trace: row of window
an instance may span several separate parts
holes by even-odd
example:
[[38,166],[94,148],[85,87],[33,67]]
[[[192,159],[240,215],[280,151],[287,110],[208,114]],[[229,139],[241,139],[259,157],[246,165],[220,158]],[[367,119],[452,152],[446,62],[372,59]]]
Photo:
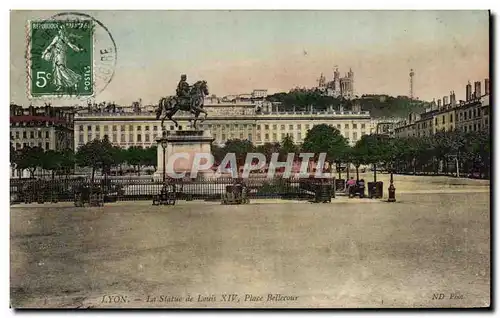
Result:
[[[139,134],[135,135],[136,137],[135,141],[140,142],[144,141],[147,142],[156,140],[157,136],[159,135],[155,133],[154,135],[145,134],[143,139],[143,135]],[[80,134],[79,137],[79,143],[83,143],[95,139],[101,139],[101,135],[98,133],[94,135],[90,134],[87,135],[87,139],[85,142],[84,138],[84,134]],[[108,139],[112,142],[117,142],[118,138],[116,134],[112,134],[111,137],[109,135],[104,135],[103,137],[104,139],[104,136],[108,136]],[[120,142],[124,143],[125,141],[126,143],[126,135],[121,133],[120,138]],[[130,133],[128,137],[128,141],[134,141],[134,135]]]
[[[288,127],[289,131],[294,129],[294,125],[289,123]],[[270,124],[266,124],[262,126],[264,126],[264,130],[269,130]],[[297,131],[302,129],[302,125],[300,124],[296,124]],[[356,123],[352,123],[352,129],[357,129],[358,127]],[[350,127],[349,123],[345,123],[344,126],[345,129],[349,129]],[[277,130],[278,126],[277,124],[273,124],[272,127],[273,130]],[[286,126],[287,125],[281,124],[280,127],[281,130],[285,130]],[[305,124],[305,129],[307,130],[311,129],[309,124]],[[336,124],[336,129],[341,129],[341,124]],[[365,125],[363,122],[361,125],[361,129],[365,129]],[[261,130],[261,125],[257,125],[257,130]],[[330,124],[331,127],[335,124]]]
[[[261,134],[260,132],[256,134],[256,141],[259,142],[263,141],[268,142],[278,142],[284,140],[287,135],[294,137],[294,141],[298,142],[302,142],[302,135],[300,131],[294,136],[288,133],[281,133],[280,135],[281,139],[278,139],[278,134],[276,133],[268,134],[270,133]],[[228,134],[222,133],[220,141],[225,141],[227,136],[229,140],[237,138],[241,140],[245,140],[253,141],[253,135],[249,134],[245,135],[243,132],[238,135],[234,133]],[[359,138],[357,132],[352,132],[352,140],[355,141]],[[216,133],[213,135],[214,139],[219,140]],[[361,135],[366,135],[366,132],[362,131]],[[349,139],[349,135],[345,138]],[[264,137],[262,140],[262,136]]]
[[[45,131],[45,134],[42,133],[42,131],[29,131],[29,138],[33,139],[34,138],[43,138],[44,134],[45,136],[45,138],[50,138],[50,133],[49,131]],[[15,133],[14,134],[11,130],[10,134],[10,138],[13,139],[20,139],[20,131],[15,131]],[[28,131],[24,130],[23,132],[22,130],[22,138],[24,139],[28,138]]]
[[[151,143],[147,144],[135,142],[127,142],[123,143],[113,142],[111,143],[115,146],[125,147],[136,146],[140,146],[144,148],[153,147],[151,146],[156,146],[156,143]],[[77,146],[77,149],[84,145],[86,143],[82,142],[79,142]]]
[[[481,117],[481,109],[479,108],[473,108],[475,109],[470,109],[467,111],[462,111],[458,112],[459,118],[460,121],[465,120],[469,120]],[[449,122],[453,124],[453,112],[450,116]],[[445,117],[446,118],[444,114],[442,117],[442,125],[446,123]],[[438,117],[436,117],[435,119],[435,123],[437,126],[438,122]],[[487,109],[486,108],[483,115],[487,115]]]
[[[469,120],[475,118],[480,117],[480,109],[472,109],[474,110],[469,109],[469,111],[460,112],[459,115],[460,120],[466,120],[469,118]],[[439,124],[439,118],[441,117],[441,122],[443,125],[446,124],[446,115],[442,115],[442,116],[436,116],[434,119],[435,126]],[[421,129],[421,128],[425,129],[427,127],[427,123],[423,122],[421,126],[418,122],[416,128],[414,124],[407,129],[416,129],[414,128]],[[449,115],[449,123],[453,123],[453,113]],[[404,131],[405,129],[406,128],[401,129]],[[468,113],[469,117],[467,117]]]
[[50,149],[50,143],[48,142],[45,143],[45,148],[43,147],[43,143],[41,142],[36,143],[34,142],[26,142],[22,143],[15,143],[13,146],[15,150],[21,149],[30,146],[28,147],[33,147],[37,146],[46,150]]
[[[480,122],[472,124],[462,126],[461,129],[465,132],[479,131],[483,128],[488,128],[489,124],[488,118],[484,118],[484,126],[483,124],[482,126]],[[417,133],[413,132],[412,134],[408,134],[408,136],[425,136],[427,135],[425,131],[420,132],[419,130]],[[446,131],[446,129],[442,127],[441,131]],[[451,126],[450,128],[449,126],[449,130],[452,130]],[[431,133],[428,134],[431,135]]]
[[[442,115],[441,117],[442,121],[443,126],[446,122],[446,115]],[[453,123],[453,114],[450,114],[450,118],[449,122],[452,123]],[[435,125],[438,125],[438,120],[439,116],[435,117]]]
[[[109,129],[110,125],[95,125],[96,126],[91,125],[87,125],[87,131],[100,131],[100,127],[102,126],[104,131],[105,132],[109,131]],[[119,126],[120,131],[126,131],[126,127],[127,125],[111,125],[111,130],[113,131],[117,131]],[[159,126],[155,125],[149,126],[150,125],[145,125],[144,127],[144,131],[150,131],[150,128],[152,128],[152,131],[156,131],[160,130]],[[128,132],[129,131],[134,131],[134,125],[128,125]],[[78,131],[83,132],[84,130],[84,125],[79,125]],[[142,131],[142,126],[136,126],[136,131]],[[174,126],[170,126],[170,129],[173,130],[175,129]]]
[[[126,138],[126,134],[120,134],[120,143],[131,142],[129,141],[144,142],[142,141],[148,142],[156,140],[159,135],[155,133],[151,136],[148,134],[143,135],[137,134],[134,141],[134,134],[129,134],[127,141]],[[227,136],[230,139],[238,138],[242,140],[247,139],[252,142],[252,134],[245,134],[241,131],[238,135],[234,133],[225,135],[225,133],[221,134],[221,140],[225,141]],[[87,135],[87,140],[84,139],[84,134],[79,134],[79,143],[84,143],[91,140],[96,139],[101,139],[101,135],[98,133],[94,135],[90,134]],[[269,133],[264,133],[264,141],[278,141],[278,133],[273,133],[271,138]],[[103,136],[108,136],[108,139],[112,142],[118,142],[118,138],[117,134],[112,134],[110,138],[108,134]],[[302,142],[302,133],[298,132],[295,136],[295,140],[298,142]],[[352,140],[357,140],[358,136],[357,132],[352,132]],[[262,141],[261,133],[257,133],[257,141]],[[286,136],[291,134],[285,133],[281,133],[281,140],[283,140]],[[217,140],[217,133],[213,133],[213,137]],[[360,134],[364,135],[366,134],[363,130]]]
[[[206,124],[206,128],[210,129],[215,128],[222,128],[223,131],[225,128],[232,129],[249,129],[253,128],[254,124]],[[108,132],[110,126],[112,131],[116,132],[118,129],[122,132],[126,131],[127,125],[104,125],[106,126],[102,126],[104,132]],[[135,126],[136,127],[135,131],[142,131],[142,127],[144,127],[144,131],[149,131],[152,127],[152,131],[156,131],[161,130],[158,125],[146,125],[144,126]],[[256,126],[257,130],[262,130],[260,129],[269,130],[271,126],[273,130],[278,130],[278,124],[269,125],[268,123],[263,125],[259,124]],[[96,132],[100,131],[100,125],[87,125],[87,132],[96,131]],[[288,127],[289,130],[294,130],[295,126],[297,130],[302,130],[302,124],[289,124]],[[134,131],[134,126],[135,125],[128,125],[128,131],[130,132]],[[84,132],[84,125],[79,125],[78,129],[80,132]],[[344,129],[350,129],[351,125],[348,123],[344,124]],[[305,124],[304,126],[306,130],[310,130],[310,124]],[[286,126],[285,124],[281,124],[280,127],[281,130],[285,130]],[[357,129],[358,125],[355,123],[352,124],[352,129]],[[362,130],[366,128],[365,123],[360,124]],[[171,130],[175,130],[175,128],[172,124],[171,126],[166,128]],[[336,129],[341,129],[341,124],[336,124]],[[200,124],[198,128],[203,128],[204,124]],[[178,130],[182,130],[182,126],[179,126]],[[330,124],[330,126],[334,126],[334,124]]]
[[480,122],[472,124],[462,126],[462,128],[464,132],[471,131],[478,131],[489,127],[489,122],[488,118],[486,118],[484,119],[484,123],[482,126]]
[[[467,111],[459,112],[459,116],[460,120],[466,120],[476,118],[481,116],[481,109],[479,108],[473,108],[475,109],[470,109]],[[485,109],[484,114],[485,115],[487,115],[487,109]]]

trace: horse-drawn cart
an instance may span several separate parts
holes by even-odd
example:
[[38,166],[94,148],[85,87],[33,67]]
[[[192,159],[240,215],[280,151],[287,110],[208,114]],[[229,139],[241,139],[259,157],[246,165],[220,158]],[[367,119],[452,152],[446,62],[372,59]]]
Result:
[[81,186],[78,190],[75,191],[74,198],[74,205],[77,207],[82,207],[86,204],[93,207],[97,206],[98,207],[104,205],[104,196],[101,188],[94,186],[91,190],[91,186],[87,184]]
[[236,183],[238,184],[230,185],[226,186],[226,193],[223,193],[222,196],[221,200],[221,204],[229,205],[238,204],[247,204],[251,203],[248,197],[248,189],[244,184]]
[[164,185],[161,190],[159,194],[154,196],[153,199],[153,205],[175,205],[177,197],[176,193],[176,189],[175,185]]

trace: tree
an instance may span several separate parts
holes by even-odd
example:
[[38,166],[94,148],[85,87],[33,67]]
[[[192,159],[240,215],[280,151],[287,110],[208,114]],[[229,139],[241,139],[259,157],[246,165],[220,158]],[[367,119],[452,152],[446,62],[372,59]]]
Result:
[[126,161],[126,150],[117,146],[111,146],[110,150],[109,159],[107,165],[105,165],[106,170],[106,174],[110,173],[111,168],[115,167],[119,168],[120,172],[122,171],[122,166]]
[[211,147],[211,152],[214,157],[215,164],[218,165],[221,163],[224,158],[226,154],[224,147],[221,147],[215,144],[212,144]]
[[359,168],[361,164],[366,164],[368,160],[367,157],[366,149],[359,143],[358,143],[352,147],[351,146],[347,152],[346,151],[347,157],[350,159],[348,161],[353,163],[355,167],[356,171],[356,180],[360,181],[359,180]]
[[270,162],[272,158],[272,154],[274,153],[278,153],[279,154],[281,150],[281,146],[278,142],[272,143],[267,142],[262,145],[260,145],[256,147],[255,152],[259,153],[264,154],[265,158],[266,158],[266,162]]
[[309,130],[302,145],[302,151],[316,154],[313,159],[317,160],[321,152],[326,153],[326,161],[329,163],[336,162],[338,171],[340,170],[341,161],[346,160],[349,146],[346,138],[342,136],[339,130],[325,124],[314,125],[313,128]]
[[157,168],[157,146],[153,146],[145,149],[144,150],[144,160],[143,164],[146,166],[152,166],[155,168],[155,172]]
[[284,160],[286,160],[289,153],[293,153],[294,155],[294,161],[295,159],[295,155],[296,155],[298,151],[298,147],[294,144],[293,139],[290,135],[286,135],[284,139],[282,141],[280,145],[280,152],[279,159],[283,161]]
[[43,149],[39,147],[23,147],[22,149],[18,150],[15,156],[16,164],[16,168],[19,169],[19,176],[21,177],[23,170],[28,169],[30,173],[30,177],[33,178],[36,170],[41,164],[40,158],[43,156]]
[[478,169],[482,177],[484,175],[489,178],[490,163],[490,151],[491,145],[490,134],[486,131],[481,131],[477,132],[470,132],[465,135],[466,136],[465,141],[462,159],[467,167],[467,170],[474,172]]
[[76,154],[76,162],[78,166],[83,167],[90,167],[92,170],[91,179],[92,185],[94,181],[96,169],[102,169],[105,173],[113,163],[113,147],[107,138],[103,140],[98,140],[96,139],[87,143],[79,148]]
[[66,149],[61,152],[61,156],[60,167],[62,173],[67,177],[74,168],[75,164],[75,154],[73,150],[71,149]]
[[355,148],[359,155],[362,159],[364,163],[368,163],[373,165],[374,175],[374,182],[376,182],[376,176],[377,164],[385,161],[387,157],[387,153],[391,151],[389,142],[389,137],[382,135],[378,135],[374,134],[372,135],[363,135],[360,140],[356,143]]
[[126,162],[134,167],[139,176],[140,174],[140,170],[144,163],[144,150],[142,147],[138,146],[133,146],[129,148],[128,148],[126,152]]
[[225,154],[230,153],[235,153],[236,159],[238,166],[243,166],[245,162],[247,154],[255,151],[255,149],[252,143],[248,140],[230,139],[225,144],[224,150]]
[[316,89],[292,89],[288,93],[282,92],[266,96],[266,100],[279,104],[282,109],[286,111],[297,110],[307,110],[312,105],[318,110],[326,110],[329,106],[338,109],[341,104],[345,110],[352,110],[352,105],[356,104],[360,105],[362,110],[366,111],[370,111],[372,117],[376,118],[391,117],[406,117],[409,113],[414,112],[418,113],[423,112],[425,108],[429,107],[430,103],[424,101],[412,100],[406,96],[370,95],[364,95],[353,100],[348,100],[338,97],[327,96],[324,92]]
[[42,155],[40,159],[41,164],[40,165],[42,169],[49,171],[51,171],[51,177],[53,181],[54,179],[56,171],[58,171],[61,169],[62,159],[62,154],[54,150],[46,150]]
[[406,138],[399,138],[400,142],[399,147],[400,154],[398,156],[399,161],[397,162],[403,161],[406,167],[411,166],[414,175],[416,174],[418,162],[421,168],[424,162],[430,159],[429,155],[433,152],[431,146],[429,142],[429,138],[425,137],[408,137]]

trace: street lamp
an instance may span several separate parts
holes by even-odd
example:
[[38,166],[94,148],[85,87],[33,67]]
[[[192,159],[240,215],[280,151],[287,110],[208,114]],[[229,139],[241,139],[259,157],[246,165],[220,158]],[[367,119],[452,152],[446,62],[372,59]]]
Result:
[[164,129],[162,133],[162,138],[161,143],[163,154],[163,184],[165,184],[166,178],[166,158],[165,158],[167,143],[166,136],[166,132]]
[[391,161],[390,179],[390,185],[388,189],[389,196],[388,198],[388,202],[396,202],[395,194],[395,190],[396,190],[393,183],[393,177],[394,167],[394,163],[392,162]]

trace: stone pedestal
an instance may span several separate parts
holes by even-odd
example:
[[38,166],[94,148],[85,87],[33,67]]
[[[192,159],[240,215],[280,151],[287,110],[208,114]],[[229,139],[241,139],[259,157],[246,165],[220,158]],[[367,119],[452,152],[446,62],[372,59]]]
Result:
[[[188,177],[191,170],[194,157],[196,153],[211,153],[211,144],[214,140],[209,131],[205,130],[188,130],[184,131],[172,131],[168,134],[164,133],[162,137],[157,139],[158,144],[157,151],[157,159],[158,167],[155,176],[158,177],[163,178],[165,168],[165,164],[168,168],[169,158],[178,153],[184,153],[188,154],[187,159],[181,158],[174,161],[173,170],[176,173],[186,172],[186,177]],[[212,172],[211,171],[202,171],[198,173],[198,176],[203,175],[208,175]],[[163,156],[165,152],[165,162]],[[166,172],[168,178],[168,169]]]

